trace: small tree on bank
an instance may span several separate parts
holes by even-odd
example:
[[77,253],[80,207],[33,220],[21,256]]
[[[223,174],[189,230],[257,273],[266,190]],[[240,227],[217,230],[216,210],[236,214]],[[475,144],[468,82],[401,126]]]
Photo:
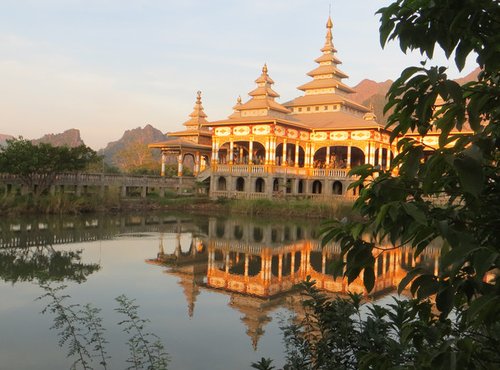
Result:
[[[500,2],[493,0],[397,0],[377,13],[381,15],[380,37],[383,47],[389,40],[399,40],[402,51],[417,50],[430,59],[438,45],[461,71],[470,53],[475,53],[482,71],[477,80],[461,86],[447,77],[445,67],[427,67],[425,63],[418,67],[407,68],[390,88],[386,110],[394,109],[388,120],[388,127],[392,127],[392,140],[409,132],[416,132],[424,136],[433,129],[440,132],[438,149],[430,148],[417,140],[403,139],[398,141],[398,154],[394,159],[388,172],[368,164],[351,170],[351,175],[359,175],[359,180],[351,186],[365,185],[353,207],[363,216],[362,221],[344,224],[335,222],[325,229],[324,242],[335,241],[341,245],[341,255],[335,272],[353,282],[361,273],[368,293],[373,289],[375,279],[374,260],[383,250],[378,249],[379,241],[389,239],[395,248],[410,244],[416,258],[433,242],[441,246],[440,268],[437,275],[417,268],[410,271],[400,284],[399,292],[409,285],[414,298],[407,304],[400,303],[384,308],[373,305],[367,318],[352,319],[351,314],[359,313],[356,300],[330,301],[309,283],[305,284],[305,321],[285,327],[285,342],[287,346],[287,369],[498,369],[500,364],[500,289],[498,282],[500,267],[500,129]],[[338,339],[338,326],[341,321],[350,322],[352,335]],[[345,318],[337,313],[339,305],[345,308],[345,301],[355,308]],[[438,206],[427,200],[435,195],[448,200],[444,205]],[[473,134],[455,134],[469,124]],[[437,97],[443,98],[444,104],[435,109]]]
[[66,146],[56,147],[46,143],[33,144],[31,141],[21,138],[8,140],[5,147],[0,148],[0,172],[18,175],[22,183],[36,196],[47,190],[53,183],[57,174],[64,172],[72,172],[84,170],[89,163],[97,160],[96,152],[90,148],[84,145],[76,147],[68,147]]

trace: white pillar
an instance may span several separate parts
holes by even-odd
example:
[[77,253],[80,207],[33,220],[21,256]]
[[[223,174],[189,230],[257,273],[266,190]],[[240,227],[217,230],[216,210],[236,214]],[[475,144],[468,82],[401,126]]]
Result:
[[284,139],[282,151],[282,165],[285,166],[287,165],[287,141],[288,140]]
[[163,177],[165,176],[166,166],[166,154],[164,153],[162,153],[161,160],[161,176]]
[[234,154],[234,143],[232,139],[230,142],[229,158],[228,162],[229,164],[233,164]]
[[351,160],[352,154],[352,147],[349,145],[347,148],[347,155],[346,166],[349,170],[352,166]]
[[300,142],[296,141],[295,146],[295,164],[294,162],[295,167],[298,167],[299,165],[299,143]]
[[390,163],[391,157],[390,159],[391,155],[390,148],[385,149],[387,150],[386,155],[386,169],[389,169],[390,167]]
[[253,140],[250,140],[249,143],[249,164],[252,164],[253,162]]
[[183,170],[182,157],[182,153],[178,155],[178,176],[181,177],[182,175]]
[[326,148],[326,165],[329,165],[330,163],[330,146],[329,144]]

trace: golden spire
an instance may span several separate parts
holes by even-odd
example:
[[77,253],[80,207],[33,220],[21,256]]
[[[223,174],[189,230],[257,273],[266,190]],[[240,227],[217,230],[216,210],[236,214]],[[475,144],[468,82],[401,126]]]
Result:
[[268,70],[267,63],[265,63],[262,69],[263,74],[266,74],[267,75]]
[[327,30],[325,44],[323,48],[320,50],[324,52],[324,53],[331,52],[336,52],[336,51],[333,44],[333,38],[332,33],[333,23],[330,16],[329,15],[326,26]]
[[204,111],[202,103],[201,96],[202,95],[201,91],[197,91],[196,96],[196,100],[195,105],[191,114],[189,115],[190,119],[183,124],[190,130],[197,130],[204,129],[200,126],[208,121],[206,119],[207,116]]

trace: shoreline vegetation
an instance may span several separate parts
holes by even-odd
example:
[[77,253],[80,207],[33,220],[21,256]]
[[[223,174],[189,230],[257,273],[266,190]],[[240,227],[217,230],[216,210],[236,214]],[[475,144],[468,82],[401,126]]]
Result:
[[136,197],[120,198],[118,192],[109,192],[102,196],[95,194],[88,194],[77,196],[71,193],[59,194],[47,194],[36,196],[30,194],[22,195],[0,194],[0,215],[5,216],[28,214],[70,214],[93,213],[119,213],[133,211],[186,211],[199,214],[233,214],[251,216],[277,216],[289,218],[302,217],[321,219],[344,216],[352,214],[352,201],[337,199],[328,200],[322,199],[256,199],[252,200],[219,198],[211,201],[207,196],[169,194],[164,197],[160,197],[153,194],[149,195],[145,198]]

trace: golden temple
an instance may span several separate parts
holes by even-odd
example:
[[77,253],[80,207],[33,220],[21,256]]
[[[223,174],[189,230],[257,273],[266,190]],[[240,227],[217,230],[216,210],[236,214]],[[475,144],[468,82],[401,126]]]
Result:
[[[390,142],[391,130],[378,121],[372,109],[356,103],[351,97],[355,91],[342,81],[349,76],[338,68],[341,62],[337,57],[332,34],[333,22],[328,16],[325,40],[320,56],[315,59],[316,67],[307,74],[313,79],[298,87],[302,95],[282,104],[275,100],[280,96],[273,88],[274,82],[270,76],[268,66],[264,64],[260,75],[255,81],[256,87],[248,93],[250,98],[244,103],[239,96],[231,114],[226,120],[208,121],[201,102],[201,92],[198,92],[195,107],[185,125],[187,130],[167,134],[172,140],[148,145],[162,151],[162,176],[164,176],[167,156],[173,155],[177,157],[179,178],[183,173],[183,164],[189,157],[193,164],[193,173],[199,182],[205,182],[211,197],[244,198],[250,199],[294,196],[321,197],[357,197],[360,188],[347,189],[356,180],[347,174],[354,165],[369,164],[388,170],[391,161],[397,153],[396,141]],[[417,138],[430,147],[436,147],[438,143],[437,134]]]

